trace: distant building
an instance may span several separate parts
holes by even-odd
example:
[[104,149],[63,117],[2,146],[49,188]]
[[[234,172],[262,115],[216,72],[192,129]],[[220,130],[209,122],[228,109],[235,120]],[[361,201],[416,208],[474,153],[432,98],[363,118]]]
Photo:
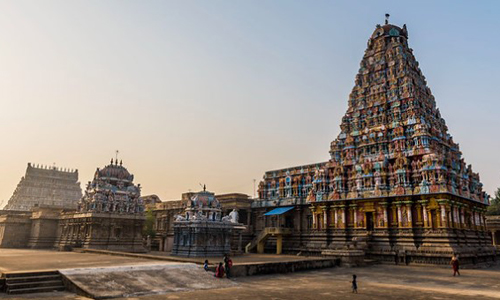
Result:
[[[108,165],[95,171],[93,180],[88,183],[83,197],[69,209],[64,209],[61,202],[24,202],[24,210],[11,210],[0,210],[0,247],[33,248],[57,248],[62,249],[76,247],[137,252],[144,252],[142,233],[144,222],[144,206],[140,193],[140,186],[133,183],[134,178],[122,164],[113,161]],[[60,170],[44,168],[35,168],[28,164],[27,176],[22,180],[13,198],[33,192],[29,189],[35,186],[41,189],[51,185],[47,182],[57,183],[66,176],[60,174]],[[77,182],[77,176],[76,172],[66,172],[71,179],[66,181]],[[32,204],[30,211],[26,211],[28,207],[28,203]],[[57,189],[54,194],[58,195]]]
[[71,170],[54,167],[42,166],[36,166],[28,163],[25,176],[22,177],[13,194],[4,209],[6,210],[29,211],[34,207],[45,206],[59,207],[65,209],[73,209],[77,207],[77,203],[83,195],[78,180],[78,170]]
[[[197,193],[191,192],[181,194],[181,200],[164,201],[155,204],[154,208],[150,207],[152,209],[155,220],[154,229],[156,233],[151,246],[153,250],[156,250],[168,252],[172,250],[174,239],[174,221],[176,216],[183,213]],[[254,199],[250,199],[248,195],[239,193],[232,193],[228,194],[215,195],[221,206],[222,215],[227,215],[235,208],[239,214],[239,222],[246,226],[246,230],[234,235],[231,241],[231,248],[236,251],[240,243],[239,239],[241,234],[243,246],[252,240],[251,204]],[[144,196],[148,198],[151,196]]]

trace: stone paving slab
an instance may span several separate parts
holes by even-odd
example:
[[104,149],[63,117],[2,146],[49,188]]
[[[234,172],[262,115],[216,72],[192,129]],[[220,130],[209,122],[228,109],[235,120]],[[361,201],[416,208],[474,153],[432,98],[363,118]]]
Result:
[[103,299],[127,296],[161,294],[172,292],[195,290],[202,290],[218,288],[227,288],[237,284],[229,280],[222,280],[215,278],[211,272],[206,272],[201,266],[188,263],[178,263],[176,264],[140,265],[96,268],[74,269],[62,270],[61,272],[81,294],[97,299]]
[[97,254],[69,252],[42,250],[20,249],[6,249],[4,248],[0,250],[0,273],[13,272],[22,272],[48,270],[56,270],[74,268],[97,267],[107,266],[126,265],[148,264],[159,263],[147,259],[135,258]]
[[[439,300],[448,299],[500,299],[500,266],[495,266],[484,269],[462,270],[462,276],[453,278],[451,268],[416,267],[377,265],[362,268],[335,268],[281,275],[276,275],[245,277],[234,279],[239,285],[235,287],[205,291],[193,291],[151,296],[128,298],[138,300],[149,299],[153,300],[172,299],[211,300],[221,300],[225,299],[248,300],[271,299],[277,300],[294,299],[306,300],[347,299],[435,299]],[[353,294],[351,290],[352,274],[356,274],[358,278],[358,294]]]
[[[121,299],[138,300],[148,299],[155,300],[170,299],[215,300],[234,299],[238,300],[283,299],[317,300],[338,299],[427,299],[445,300],[480,299],[500,299],[500,265],[479,269],[461,270],[462,276],[453,278],[451,268],[445,268],[406,266],[377,265],[362,268],[335,268],[281,275],[273,275],[244,277],[231,280],[236,286],[206,290],[182,292],[174,292],[161,295],[151,295],[139,297],[130,297]],[[82,297],[65,293],[51,293],[52,297],[46,297],[42,293],[40,298],[33,298],[30,294],[8,299],[45,299],[64,300],[75,299],[82,300]],[[359,294],[352,294],[350,287],[353,272],[358,276]],[[218,279],[222,281],[229,281],[226,279]]]

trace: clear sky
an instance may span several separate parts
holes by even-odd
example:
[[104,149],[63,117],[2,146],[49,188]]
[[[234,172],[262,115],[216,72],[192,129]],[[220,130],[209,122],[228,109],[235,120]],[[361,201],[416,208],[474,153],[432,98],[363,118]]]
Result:
[[82,186],[91,179],[96,168],[105,166],[118,148],[125,165],[143,187],[143,194],[158,194],[162,200],[178,199],[182,192],[199,189],[199,183],[205,183],[208,189],[217,193],[238,192],[253,194],[253,179],[261,180],[264,171],[328,160],[329,143],[336,137],[366,44],[377,23],[383,23],[385,13],[391,13],[391,23],[408,26],[411,46],[455,141],[459,143],[465,158],[481,176],[486,191],[491,194],[500,184],[500,117],[499,76],[500,68],[500,1],[186,1],[15,1],[0,1],[0,201],[8,199],[25,171],[27,162],[39,163],[79,169]]

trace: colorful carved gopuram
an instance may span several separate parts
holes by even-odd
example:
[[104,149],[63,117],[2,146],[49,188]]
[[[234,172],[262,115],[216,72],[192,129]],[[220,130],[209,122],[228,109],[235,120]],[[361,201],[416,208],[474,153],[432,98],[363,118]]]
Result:
[[[488,197],[483,190],[479,177],[463,159],[458,144],[454,142],[410,47],[406,25],[401,28],[387,22],[383,25],[378,25],[369,40],[348,103],[348,108],[341,122],[339,135],[330,145],[330,161],[316,164],[266,172],[259,186],[259,199],[253,205],[257,215],[256,231],[262,231],[269,227],[289,227],[294,230],[283,238],[283,252],[322,252],[326,250],[351,248],[365,250],[365,256],[387,261],[410,263],[448,263],[453,253],[459,253],[464,264],[492,259],[495,253],[486,230],[484,213],[488,204]],[[283,206],[294,208],[282,213],[269,213],[270,209]],[[266,247],[271,248],[273,242],[271,238]]]

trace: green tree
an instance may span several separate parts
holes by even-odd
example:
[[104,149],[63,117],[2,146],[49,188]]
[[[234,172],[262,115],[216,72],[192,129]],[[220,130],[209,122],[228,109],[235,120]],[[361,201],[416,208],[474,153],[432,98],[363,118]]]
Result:
[[151,236],[151,238],[154,238],[156,233],[154,229],[155,218],[153,213],[152,209],[148,209],[146,212],[146,218],[145,223],[143,229],[143,236]]
[[490,205],[486,214],[489,215],[500,215],[500,188],[499,188],[495,191],[494,196],[495,197],[491,199],[491,201]]

